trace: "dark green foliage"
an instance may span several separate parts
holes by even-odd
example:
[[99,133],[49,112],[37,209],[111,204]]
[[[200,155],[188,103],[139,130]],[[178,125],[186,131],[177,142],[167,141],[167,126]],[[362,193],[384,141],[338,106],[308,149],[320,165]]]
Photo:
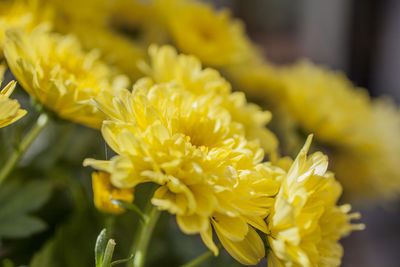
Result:
[[13,181],[11,182],[2,184],[0,188],[0,238],[20,238],[28,236],[45,229],[46,225],[42,220],[30,214],[32,212],[40,208],[50,196],[52,189],[52,185],[43,181],[34,181],[25,183]]

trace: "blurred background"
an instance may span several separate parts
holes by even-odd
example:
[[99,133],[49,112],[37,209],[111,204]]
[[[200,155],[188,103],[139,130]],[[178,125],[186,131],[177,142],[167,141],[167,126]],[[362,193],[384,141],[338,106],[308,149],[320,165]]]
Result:
[[[302,58],[306,57],[317,63],[342,71],[357,85],[367,88],[372,96],[391,95],[399,104],[400,96],[400,54],[398,50],[400,46],[400,1],[390,0],[303,0],[296,1],[288,0],[214,0],[214,4],[221,7],[228,6],[233,10],[235,16],[240,18],[245,22],[247,31],[252,39],[261,46],[269,60],[280,64],[290,63]],[[343,267],[374,267],[378,266],[393,267],[400,266],[398,254],[400,250],[400,201],[371,208],[367,210],[357,207],[353,208],[362,213],[362,220],[368,228],[361,232],[353,232],[350,236],[342,241],[345,248]]]

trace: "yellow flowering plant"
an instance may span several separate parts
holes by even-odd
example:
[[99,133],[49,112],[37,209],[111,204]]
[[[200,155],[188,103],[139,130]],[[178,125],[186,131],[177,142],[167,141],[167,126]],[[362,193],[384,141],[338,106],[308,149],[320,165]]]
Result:
[[19,0],[15,1],[4,1],[0,2],[0,59],[4,58],[3,50],[5,39],[5,32],[7,28],[18,27],[22,28],[28,31],[30,31],[34,28],[40,23],[51,17],[51,13],[49,9],[42,8],[39,13],[38,2],[35,0]]
[[[226,239],[226,245],[234,251],[236,246],[241,246],[240,242],[250,242],[246,238],[257,239],[259,245],[253,253],[259,257],[247,263],[254,264],[265,255],[261,239],[257,238],[249,224],[266,231],[265,223],[261,223],[266,211],[259,211],[264,204],[255,202],[274,194],[273,186],[275,182],[271,179],[271,185],[262,187],[266,192],[255,188],[258,182],[243,182],[243,189],[236,171],[254,166],[262,160],[263,152],[256,144],[246,140],[240,125],[231,122],[229,113],[215,104],[211,95],[196,96],[172,83],[152,85],[152,81],[145,79],[136,84],[132,93],[126,90],[121,91],[121,95],[114,97],[106,95],[96,100],[98,105],[108,118],[103,124],[102,132],[105,139],[112,149],[119,154],[108,161],[86,160],[84,165],[91,165],[100,170],[110,173],[111,182],[118,187],[133,188],[139,183],[153,182],[161,185],[153,194],[152,203],[161,210],[166,210],[176,215],[178,224],[183,231],[189,234],[200,233],[208,246],[217,254],[216,246],[212,243],[210,220],[218,235]],[[255,206],[239,209],[231,203],[240,195],[241,190],[252,189],[260,192],[254,194],[254,203],[248,202]],[[230,220],[234,220],[238,226],[237,230],[228,229]],[[227,202],[228,196],[232,201]]]
[[203,62],[208,65],[215,66],[223,66],[240,63],[253,56],[252,44],[250,42],[244,32],[244,27],[241,21],[232,19],[229,10],[224,10],[216,11],[208,4],[197,1],[189,0],[155,0],[154,4],[163,23],[164,23],[174,42],[180,51],[189,54],[194,54]]
[[29,33],[20,29],[9,29],[6,33],[4,52],[9,66],[18,81],[26,91],[47,108],[63,118],[75,121],[94,128],[99,128],[103,119],[102,115],[91,103],[89,99],[103,90],[114,90],[115,86],[124,86],[124,77],[118,77],[116,72],[98,59],[98,55],[96,51],[88,53],[83,50],[75,36],[64,36],[49,32],[45,24]]
[[149,50],[150,60],[150,64],[141,64],[143,71],[149,75],[154,81],[159,83],[172,81],[179,84],[187,90],[197,95],[212,94],[215,101],[230,113],[232,120],[241,124],[244,128],[246,138],[250,140],[256,140],[261,143],[262,148],[268,153],[275,154],[277,148],[278,142],[273,133],[268,130],[265,126],[271,119],[271,113],[262,109],[258,106],[247,102],[245,95],[241,92],[232,92],[231,86],[216,70],[209,68],[202,68],[201,62],[195,57],[181,54],[179,56],[176,51],[170,46],[164,46],[160,48],[155,46],[150,46]]
[[[165,42],[166,38],[165,30],[157,20],[153,6],[145,2],[133,0],[115,0],[85,1],[83,4],[78,1],[40,0],[44,6],[51,8],[54,14],[49,19],[54,25],[56,31],[66,34],[73,34],[78,37],[84,48],[90,50],[94,49],[99,50],[101,59],[110,65],[116,67],[122,71],[132,79],[137,79],[141,77],[141,73],[135,62],[145,58],[147,46],[154,42],[161,43]],[[78,4],[80,8],[78,12],[75,8]]]
[[[211,69],[201,69],[201,65],[195,58],[178,55],[169,47],[153,48],[149,50],[152,57],[152,66],[144,66],[154,79],[146,78],[139,80],[135,85],[132,92],[123,89],[116,94],[105,92],[95,100],[99,110],[103,111],[107,118],[103,123],[102,133],[108,145],[118,154],[108,161],[89,159],[85,160],[84,165],[90,165],[101,171],[110,173],[111,183],[120,188],[133,188],[142,183],[152,182],[159,185],[150,202],[160,210],[166,210],[175,215],[180,229],[187,234],[200,234],[203,241],[214,254],[219,254],[211,234],[214,230],[225,249],[243,265],[256,265],[265,254],[264,244],[257,230],[267,235],[271,232],[264,219],[274,217],[274,200],[278,193],[280,183],[285,183],[285,171],[269,163],[262,163],[263,153],[258,142],[247,140],[245,126],[234,118],[240,110],[232,110],[247,105],[244,101],[238,106],[232,105],[228,108],[220,98],[229,99],[231,92],[227,82]],[[339,192],[330,204],[335,207]],[[336,244],[341,235],[332,241]],[[343,228],[352,226],[344,223]],[[304,170],[312,173],[314,169]],[[323,163],[326,167],[326,158]]]
[[311,142],[311,135],[297,157],[283,178],[270,215],[266,218],[269,229],[268,242],[270,249],[268,256],[268,266],[340,266],[343,250],[338,241],[341,237],[348,235],[353,229],[361,230],[365,226],[361,224],[351,225],[350,220],[359,218],[359,213],[348,214],[351,208],[348,204],[337,207],[337,201],[341,194],[341,186],[335,179],[333,173],[327,171],[328,164],[327,157],[319,152],[315,153],[308,157],[307,155]]
[[[289,66],[279,67],[268,64],[260,64],[252,66],[235,66],[226,71],[240,88],[251,88],[250,95],[263,95],[265,99],[264,105],[269,107],[274,112],[277,122],[272,124],[272,128],[279,133],[281,144],[289,154],[294,154],[303,137],[298,135],[299,130],[305,133],[314,133],[319,147],[330,154],[332,162],[331,167],[345,188],[345,196],[355,202],[374,203],[395,199],[399,192],[400,178],[397,163],[392,160],[398,157],[400,151],[398,143],[394,137],[400,131],[398,120],[398,108],[389,99],[372,99],[364,89],[355,86],[340,72],[331,71],[326,68],[315,65],[308,61],[302,61]],[[348,168],[348,162],[354,162],[354,168]],[[285,120],[289,125],[284,126]]]
[[[191,0],[103,0],[99,1],[23,0],[0,3],[0,60],[3,54],[9,70],[7,77],[15,78],[0,92],[0,129],[25,115],[17,101],[9,98],[17,82],[40,108],[27,110],[38,119],[21,140],[15,133],[16,146],[10,156],[5,152],[0,153],[0,202],[8,202],[0,212],[0,238],[24,237],[44,231],[51,237],[35,255],[31,252],[23,258],[31,257],[30,267],[88,266],[94,262],[85,245],[92,249],[95,234],[104,227],[120,238],[123,256],[131,243],[131,256],[123,260],[112,261],[116,241],[107,239],[104,229],[97,239],[94,253],[96,266],[107,267],[126,262],[129,267],[143,267],[147,262],[156,265],[176,265],[191,258],[181,233],[197,236],[209,251],[183,266],[194,267],[225,249],[231,257],[220,265],[231,264],[231,258],[244,265],[255,265],[266,261],[269,267],[324,266],[339,266],[344,252],[339,240],[355,230],[364,230],[364,224],[351,222],[360,217],[359,213],[350,213],[351,205],[338,203],[343,190],[331,169],[335,171],[351,195],[368,191],[395,197],[400,187],[396,179],[375,179],[380,176],[398,176],[396,161],[400,148],[391,142],[400,128],[397,107],[388,101],[374,101],[361,89],[356,88],[341,74],[317,67],[306,61],[285,67],[278,67],[264,60],[259,50],[246,35],[243,22],[233,18],[228,10],[216,10],[208,3]],[[42,209],[57,210],[56,219],[49,215],[50,229],[27,213],[39,208],[52,191],[57,192]],[[311,135],[301,150],[295,146],[304,143],[297,129],[315,134],[315,144],[311,150]],[[27,179],[40,179],[44,183],[31,192],[30,185],[24,188]],[[248,96],[266,105],[272,112],[248,101]],[[332,160],[328,169],[328,157],[319,151],[308,156],[308,151],[322,149]],[[21,122],[5,129],[18,133]],[[66,120],[49,121],[49,113]],[[95,169],[91,177],[87,169],[81,169],[82,164]],[[68,129],[74,123],[89,127]],[[39,135],[48,123],[50,128]],[[290,156],[299,153],[293,161]]]

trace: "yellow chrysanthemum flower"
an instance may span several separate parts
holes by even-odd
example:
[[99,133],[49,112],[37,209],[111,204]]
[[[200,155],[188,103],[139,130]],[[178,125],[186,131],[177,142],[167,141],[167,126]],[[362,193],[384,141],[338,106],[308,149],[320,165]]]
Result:
[[271,119],[271,113],[267,111],[263,111],[260,107],[254,104],[247,103],[245,95],[241,92],[232,92],[231,86],[216,70],[208,68],[203,69],[200,61],[196,57],[180,54],[179,56],[173,47],[167,46],[160,47],[154,46],[150,46],[149,51],[151,61],[150,66],[144,65],[142,67],[147,74],[153,78],[155,82],[160,83],[173,81],[192,93],[196,95],[213,94],[216,101],[220,103],[220,106],[229,111],[232,120],[239,123],[244,126],[246,138],[250,140],[258,140],[266,153],[274,153],[277,148],[277,140],[273,133],[268,130],[265,126]]
[[363,141],[363,136],[359,136],[364,125],[368,125],[368,121],[371,116],[370,99],[365,89],[357,88],[340,72],[333,72],[323,68],[318,67],[307,61],[302,61],[292,66],[286,67],[281,70],[280,81],[285,94],[284,104],[291,114],[306,131],[314,133],[319,142],[336,145],[341,145],[356,144]]
[[65,28],[69,24],[78,22],[83,24],[86,23],[92,25],[92,26],[105,25],[109,16],[113,3],[109,0],[84,0],[86,1],[72,0],[67,1],[59,0],[35,0],[39,2],[41,6],[46,6],[52,9],[54,13],[53,21],[57,29],[58,28]]
[[124,212],[125,210],[117,205],[111,202],[111,199],[119,200],[124,201],[129,203],[133,201],[133,191],[129,189],[118,188],[113,186],[110,181],[110,174],[103,172],[94,172],[92,175],[92,184],[94,196],[94,201],[95,205],[98,209],[108,213],[119,214]]
[[271,213],[266,219],[270,233],[267,235],[270,248],[268,255],[268,266],[273,267],[288,266],[292,267],[323,266],[339,266],[343,252],[338,240],[352,231],[364,229],[364,225],[352,225],[349,220],[359,218],[358,213],[348,214],[351,209],[350,205],[337,206],[337,201],[341,194],[341,186],[335,179],[332,173],[327,172],[328,161],[326,156],[319,152],[307,157],[307,153],[311,142],[311,135],[283,179]]
[[[400,110],[393,102],[388,99],[377,99],[372,101],[371,110],[371,115],[369,123],[359,128],[360,134],[364,136],[363,143],[357,143],[351,146],[341,147],[337,147],[332,154],[333,163],[333,167],[345,188],[351,193],[350,197],[358,197],[365,202],[365,196],[368,196],[369,200],[378,201],[385,199],[391,200],[399,197],[400,189],[400,170],[397,160],[400,156],[400,142],[397,140],[400,133]],[[352,168],[348,167],[348,162],[352,162]]]
[[95,49],[100,51],[100,58],[105,62],[118,69],[132,79],[136,79],[142,76],[142,73],[137,66],[136,62],[145,58],[146,54],[146,48],[142,45],[108,27],[98,27],[90,25],[83,25],[79,23],[75,23],[70,25],[69,23],[67,31],[61,31],[64,32],[71,32],[79,38],[84,48],[90,50]]
[[105,116],[93,106],[90,99],[103,90],[109,91],[114,90],[114,86],[125,84],[126,78],[116,79],[114,73],[107,65],[98,60],[98,54],[94,51],[90,53],[84,52],[76,38],[72,36],[64,36],[49,32],[43,27],[38,27],[31,34],[18,29],[8,29],[4,51],[8,64],[16,78],[27,92],[49,109],[63,118],[78,122],[91,127],[99,128]]
[[[177,216],[178,225],[187,234],[201,234],[206,245],[216,253],[218,252],[212,241],[212,225],[223,244],[236,259],[245,264],[255,264],[265,253],[262,241],[253,228],[266,232],[266,226],[263,220],[268,212],[266,207],[273,201],[266,200],[276,194],[277,186],[272,177],[266,176],[263,180],[255,179],[264,172],[257,166],[263,158],[263,152],[256,143],[247,141],[244,137],[243,127],[231,120],[230,113],[216,104],[212,94],[206,95],[195,95],[174,83],[154,84],[150,79],[144,79],[137,82],[132,93],[122,89],[116,97],[106,91],[96,100],[99,107],[106,115],[108,119],[103,123],[102,133],[106,141],[118,155],[107,161],[89,159],[85,160],[84,165],[90,165],[100,170],[110,173],[112,185],[123,188],[134,188],[138,183],[153,182],[160,185],[152,199],[152,203],[161,210],[166,210]],[[245,171],[254,169],[251,173]],[[248,247],[249,242],[254,245]]]
[[137,42],[146,46],[146,49],[151,43],[164,44],[168,39],[165,29],[156,13],[155,7],[152,1],[130,0],[112,0],[114,4],[109,24],[113,29],[121,34],[137,41]]
[[[320,146],[325,147],[332,157],[332,168],[344,186],[346,196],[354,200],[367,197],[372,200],[381,199],[390,199],[400,194],[400,169],[395,159],[400,156],[400,143],[396,141],[400,131],[399,113],[394,104],[384,100],[371,100],[367,93],[364,89],[355,87],[342,73],[330,71],[304,61],[293,66],[282,69],[280,78],[281,86],[286,98],[282,98],[282,104],[295,120],[297,125],[306,132],[314,132]],[[348,167],[348,162],[352,162],[353,168]]]
[[[0,128],[4,127],[18,120],[26,114],[26,110],[20,109],[20,106],[17,100],[15,100],[9,99],[9,97],[15,88],[16,82],[12,81],[6,85],[0,92]],[[0,70],[0,74],[2,77],[2,74]],[[0,81],[0,88],[1,86],[1,79]]]
[[248,65],[238,65],[225,68],[228,75],[238,87],[253,97],[261,97],[263,102],[277,113],[283,113],[292,117],[297,124],[308,133],[314,133],[318,141],[331,145],[338,145],[353,144],[362,137],[356,135],[359,127],[367,121],[370,114],[368,94],[362,89],[356,88],[345,77],[342,73],[337,73],[318,67],[307,61],[302,61],[292,65],[278,67],[266,62],[253,62]]
[[280,99],[284,93],[279,78],[279,68],[264,60],[262,55],[260,55],[256,58],[240,64],[236,64],[224,67],[223,72],[224,74],[233,85],[235,89],[242,90],[248,95],[250,99],[255,99],[259,101],[275,108],[282,100]]
[[[136,61],[144,59],[146,55],[146,50],[149,44],[153,42],[165,42],[165,30],[156,22],[157,18],[154,13],[152,5],[133,0],[95,0],[85,1],[83,4],[78,1],[41,0],[43,4],[52,8],[54,15],[51,20],[54,25],[56,31],[65,34],[73,34],[78,37],[84,48],[88,50],[96,49],[101,52],[101,59],[109,64],[118,68],[132,79],[137,79],[141,77],[141,73],[137,66]],[[78,11],[75,7],[80,6]]]
[[267,225],[265,223],[264,218],[268,216],[274,201],[272,197],[276,195],[279,187],[278,178],[283,174],[282,170],[267,163],[257,164],[253,169],[234,171],[235,185],[224,191],[218,192],[217,197],[219,205],[229,213],[214,212],[210,218],[210,223],[207,229],[200,233],[203,241],[214,254],[218,256],[218,251],[212,237],[212,229],[214,229],[221,243],[225,248],[236,260],[245,265],[256,265],[265,255],[265,249],[264,244],[255,230],[256,229],[264,233],[268,233]]
[[215,11],[211,5],[202,2],[189,0],[156,0],[154,3],[174,42],[181,52],[197,55],[205,65],[222,66],[244,61],[253,56],[250,42],[244,32],[242,23],[237,20],[233,20],[228,10]]
[[[298,134],[299,129],[306,133],[315,133],[315,138],[319,147],[330,154],[332,161],[331,167],[345,188],[345,196],[353,200],[374,200],[391,199],[400,194],[400,169],[395,161],[400,155],[400,143],[395,141],[400,131],[399,112],[397,107],[389,101],[380,99],[374,100],[370,98],[365,90],[355,86],[341,73],[322,68],[307,61],[303,61],[294,65],[283,67],[277,67],[267,63],[255,63],[248,66],[238,65],[227,68],[228,75],[240,89],[246,90],[250,96],[262,98],[265,105],[273,111],[276,122],[272,121],[271,126],[280,138],[282,147],[289,153],[293,153],[300,144],[303,136]],[[352,168],[348,167],[348,162],[352,162]]]
[[[116,1],[107,0],[95,1],[85,1],[83,5],[75,1],[42,0],[54,10],[54,15],[52,21],[57,32],[64,34],[73,34],[78,37],[83,47],[89,51],[95,49],[101,52],[100,56],[102,60],[118,68],[131,78],[138,79],[141,73],[137,67],[135,61],[145,58],[146,50],[144,46],[135,40],[119,32],[113,25],[113,21],[119,6],[116,4],[122,1]],[[77,13],[76,6],[80,7]]]
[[40,22],[45,20],[49,15],[46,9],[41,10],[40,17],[38,14],[37,1],[31,0],[17,0],[15,1],[1,1],[0,4],[0,59],[4,58],[3,57],[3,49],[5,37],[5,32],[7,28],[14,27],[20,27],[25,29],[29,31],[33,29]]
[[[145,175],[141,174],[144,170],[160,165],[165,161],[173,166],[166,164],[164,168],[170,167],[175,168],[174,164],[184,164],[179,158],[183,157],[192,158],[192,168],[188,169],[192,173],[191,179],[196,180],[197,167],[206,164],[201,162],[208,158],[205,162],[210,165],[210,170],[224,168],[220,163],[209,161],[211,156],[240,163],[244,166],[252,166],[253,161],[258,162],[263,158],[263,151],[254,143],[248,142],[243,136],[243,131],[239,124],[232,122],[227,111],[215,105],[213,99],[209,96],[195,96],[173,84],[152,85],[151,81],[145,78],[137,83],[132,94],[127,90],[121,90],[117,96],[113,96],[110,92],[105,92],[96,99],[99,107],[106,115],[108,120],[104,122],[102,129],[103,135],[110,147],[120,155],[107,162],[98,162],[103,165],[102,169],[110,173],[113,184],[122,187],[131,187],[153,178],[155,182],[163,183],[169,176],[153,174],[159,167]],[[127,168],[130,161],[138,161],[127,169],[118,167],[119,162]],[[133,158],[124,156],[125,153],[132,154]],[[178,153],[172,153],[173,149],[182,150]],[[171,145],[159,146],[166,142]],[[243,153],[247,157],[240,157]],[[126,172],[129,168],[131,172]]]

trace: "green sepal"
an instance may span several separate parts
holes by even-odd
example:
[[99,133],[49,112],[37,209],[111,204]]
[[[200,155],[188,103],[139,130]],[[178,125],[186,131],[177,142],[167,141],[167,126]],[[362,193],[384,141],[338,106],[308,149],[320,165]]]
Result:
[[101,267],[104,257],[104,253],[108,242],[107,237],[107,233],[106,229],[103,229],[98,236],[96,241],[95,250],[95,261],[96,267]]
[[129,203],[124,201],[113,199],[112,198],[110,199],[113,204],[117,205],[122,208],[126,210],[132,211],[139,215],[139,217],[143,222],[147,222],[148,218],[140,209],[141,208],[137,207],[134,203]]

